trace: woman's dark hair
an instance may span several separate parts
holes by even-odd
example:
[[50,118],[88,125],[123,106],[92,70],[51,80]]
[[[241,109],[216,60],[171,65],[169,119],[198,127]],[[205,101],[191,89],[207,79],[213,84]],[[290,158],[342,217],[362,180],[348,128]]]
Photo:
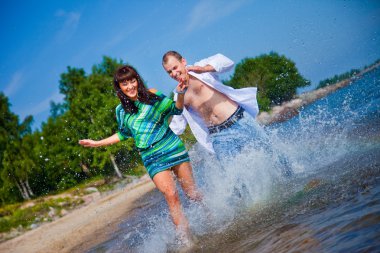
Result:
[[126,95],[122,91],[119,84],[120,82],[129,81],[136,77],[138,84],[137,97],[138,95],[138,101],[145,104],[153,104],[158,101],[162,99],[158,96],[147,89],[140,76],[132,66],[126,65],[118,68],[114,75],[114,88],[119,98],[125,112],[134,114],[138,112],[138,109],[133,100],[132,100]]

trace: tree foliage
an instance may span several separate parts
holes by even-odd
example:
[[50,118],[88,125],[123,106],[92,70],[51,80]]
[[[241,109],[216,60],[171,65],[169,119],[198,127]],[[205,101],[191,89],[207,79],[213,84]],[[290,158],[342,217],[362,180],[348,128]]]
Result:
[[20,200],[21,197],[25,199],[32,198],[34,194],[30,186],[29,180],[30,176],[36,169],[34,161],[35,159],[33,151],[34,146],[33,143],[31,125],[34,119],[30,116],[26,117],[23,122],[20,123],[18,117],[10,111],[10,105],[7,98],[4,94],[0,93],[0,160],[0,198],[2,203]]
[[318,87],[317,85],[316,89],[322,88],[329,85],[338,83],[339,82],[344,80],[353,78],[360,73],[365,70],[378,66],[380,63],[380,59],[378,59],[369,65],[365,65],[365,66],[359,69],[351,69],[351,70],[344,73],[343,74],[335,75],[333,77],[325,79],[319,82]]
[[258,87],[258,101],[261,110],[268,110],[271,105],[279,104],[292,98],[296,94],[297,88],[309,85],[309,83],[299,72],[296,67],[294,62],[289,59],[274,52],[262,55],[255,58],[246,58],[236,65],[235,71],[231,79],[225,82],[226,84],[235,88],[252,87]]
[[358,74],[361,71],[358,69],[352,69],[351,71],[347,72],[344,73],[339,75],[335,75],[331,78],[323,79],[325,80],[320,81],[317,87],[317,89],[320,88],[333,84],[334,84],[341,81],[346,79],[351,78]]
[[124,63],[108,57],[104,57],[102,63],[92,66],[92,73],[86,74],[84,70],[79,68],[68,67],[66,72],[62,74],[59,83],[59,88],[64,100],[60,103],[51,103],[51,116],[42,125],[41,129],[32,133],[31,124],[34,119],[30,116],[20,123],[17,116],[10,111],[10,107],[7,97],[0,92],[0,162],[0,198],[3,204],[31,198],[52,192],[61,190],[74,186],[86,179],[100,175],[107,177],[115,174],[115,165],[125,173],[135,173],[130,169],[140,165],[141,161],[132,141],[125,141],[118,145],[96,149],[84,148],[77,143],[79,139],[87,138],[100,139],[112,135],[117,129],[115,117],[115,108],[119,102],[113,90],[112,79],[115,69]]

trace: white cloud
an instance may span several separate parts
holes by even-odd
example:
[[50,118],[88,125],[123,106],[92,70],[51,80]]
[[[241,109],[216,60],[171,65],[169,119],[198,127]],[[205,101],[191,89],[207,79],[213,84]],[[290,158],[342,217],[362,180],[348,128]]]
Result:
[[194,7],[190,13],[190,19],[188,23],[186,29],[188,33],[195,29],[199,28],[204,27],[212,23],[229,15],[240,8],[246,1],[244,0],[226,1],[208,0],[206,1],[200,1],[200,3]]
[[69,40],[75,32],[78,26],[80,20],[81,14],[77,12],[67,12],[63,10],[58,10],[55,14],[55,16],[59,18],[63,18],[64,20],[63,24],[60,30],[58,30],[55,36],[55,41],[58,42],[65,42]]
[[4,89],[4,94],[8,97],[9,97],[15,93],[20,88],[24,78],[24,75],[22,71],[17,71],[17,72],[13,74],[11,80],[6,86],[5,91]]

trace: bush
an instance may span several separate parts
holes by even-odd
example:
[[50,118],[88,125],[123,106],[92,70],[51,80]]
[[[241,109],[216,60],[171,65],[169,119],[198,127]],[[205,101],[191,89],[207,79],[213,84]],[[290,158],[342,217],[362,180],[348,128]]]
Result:
[[74,199],[66,197],[67,198],[61,198],[45,200],[41,199],[35,201],[35,205],[30,207],[24,208],[19,208],[21,204],[17,205],[10,205],[2,208],[3,213],[8,215],[0,218],[0,232],[5,232],[9,231],[13,228],[17,228],[21,225],[22,227],[26,228],[30,225],[35,222],[37,217],[41,220],[44,218],[49,218],[48,215],[50,208],[55,208],[57,215],[64,208],[71,209],[80,204],[83,203],[83,199]]
[[57,186],[58,190],[62,191],[63,190],[73,187],[79,183],[70,175],[66,175],[68,176],[64,176],[58,184]]

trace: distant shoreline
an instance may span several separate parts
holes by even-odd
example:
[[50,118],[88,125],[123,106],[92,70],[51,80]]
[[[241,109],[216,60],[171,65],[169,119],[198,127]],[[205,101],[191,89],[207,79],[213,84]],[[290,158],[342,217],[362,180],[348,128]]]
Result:
[[363,70],[359,73],[352,77],[330,85],[308,92],[306,92],[296,96],[295,98],[282,104],[278,106],[274,106],[269,113],[267,112],[261,112],[256,118],[259,123],[263,125],[269,125],[275,123],[286,121],[299,114],[299,111],[301,107],[308,105],[334,92],[339,89],[347,86],[353,82],[353,81],[358,79],[368,72],[369,72],[380,66],[380,62]]

